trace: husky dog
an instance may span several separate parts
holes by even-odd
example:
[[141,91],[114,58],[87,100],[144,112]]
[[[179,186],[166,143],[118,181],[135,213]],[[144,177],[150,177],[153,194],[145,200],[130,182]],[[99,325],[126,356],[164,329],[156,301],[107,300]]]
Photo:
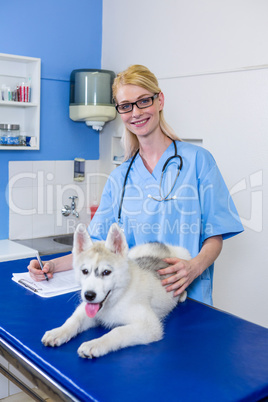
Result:
[[59,346],[67,342],[79,333],[100,325],[113,329],[102,337],[83,343],[78,350],[78,354],[83,358],[89,358],[98,357],[125,347],[141,344],[148,344],[162,339],[163,335],[162,320],[176,305],[180,301],[184,301],[187,295],[186,291],[180,296],[174,297],[172,292],[167,292],[161,281],[157,270],[169,266],[162,258],[177,257],[184,259],[190,259],[190,253],[184,248],[166,245],[161,243],[149,243],[134,247],[129,251],[124,234],[116,223],[111,226],[106,241],[93,243],[84,225],[79,224],[74,235],[73,258],[73,265],[82,288],[81,293],[82,302],[68,320],[60,327],[46,332],[41,340],[45,346]]

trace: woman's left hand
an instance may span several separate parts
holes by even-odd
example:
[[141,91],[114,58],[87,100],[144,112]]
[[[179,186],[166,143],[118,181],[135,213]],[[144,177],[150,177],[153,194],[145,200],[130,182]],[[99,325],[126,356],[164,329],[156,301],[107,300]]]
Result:
[[169,264],[171,264],[166,268],[158,270],[160,275],[169,275],[169,277],[162,280],[162,285],[166,287],[167,292],[174,291],[174,296],[177,296],[183,293],[183,291],[201,274],[197,270],[191,263],[191,260],[185,260],[177,258],[167,258],[163,260]]
[[177,296],[183,293],[184,290],[214,262],[220,253],[222,248],[222,244],[223,240],[221,235],[216,235],[218,236],[213,236],[205,240],[201,249],[198,255],[194,258],[187,260],[176,258],[167,258],[163,260],[169,264],[171,264],[166,268],[158,270],[160,275],[169,275],[168,277],[162,280],[162,285],[166,287],[167,292],[174,291],[174,296]]

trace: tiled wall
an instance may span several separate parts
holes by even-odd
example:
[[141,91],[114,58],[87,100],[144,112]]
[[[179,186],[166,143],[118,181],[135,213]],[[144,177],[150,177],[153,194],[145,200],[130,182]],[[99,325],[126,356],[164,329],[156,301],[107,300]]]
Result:
[[[99,190],[100,186],[98,173],[99,169],[99,160],[90,160],[85,162],[85,180],[81,182],[74,181],[74,160],[69,161],[21,161],[9,162],[9,184],[7,194],[9,206],[9,239],[27,239],[61,234],[72,233],[76,225],[80,222],[87,224],[90,222],[90,206],[99,201]],[[79,218],[72,215],[68,217],[63,216],[61,212],[62,207],[66,204],[70,206],[72,201],[68,197],[74,195],[79,197],[76,200],[76,209],[79,214]]]

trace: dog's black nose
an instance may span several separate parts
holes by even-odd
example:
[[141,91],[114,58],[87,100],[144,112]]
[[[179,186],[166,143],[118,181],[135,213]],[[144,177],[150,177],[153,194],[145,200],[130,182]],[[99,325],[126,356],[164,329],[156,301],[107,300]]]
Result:
[[92,291],[86,291],[84,294],[84,295],[86,299],[87,300],[89,301],[93,301],[96,297],[96,293]]

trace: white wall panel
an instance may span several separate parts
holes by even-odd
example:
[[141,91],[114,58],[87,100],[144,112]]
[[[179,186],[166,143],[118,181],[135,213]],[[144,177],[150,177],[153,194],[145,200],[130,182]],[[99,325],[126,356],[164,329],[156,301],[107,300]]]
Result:
[[[138,0],[134,3],[121,0],[103,0],[103,43],[102,66],[117,72],[136,62],[146,65],[157,75],[166,100],[165,109],[166,119],[182,138],[201,139],[204,147],[211,151],[217,162],[233,197],[245,227],[245,233],[225,242],[222,253],[216,264],[214,287],[214,305],[251,321],[268,327],[268,273],[266,260],[268,221],[267,210],[268,184],[267,180],[268,164],[268,62],[267,49],[268,27],[267,21],[268,5],[267,0],[165,0]],[[100,137],[100,143],[113,135],[113,126],[106,125],[106,137]],[[107,161],[107,153],[102,146],[101,157]]]

